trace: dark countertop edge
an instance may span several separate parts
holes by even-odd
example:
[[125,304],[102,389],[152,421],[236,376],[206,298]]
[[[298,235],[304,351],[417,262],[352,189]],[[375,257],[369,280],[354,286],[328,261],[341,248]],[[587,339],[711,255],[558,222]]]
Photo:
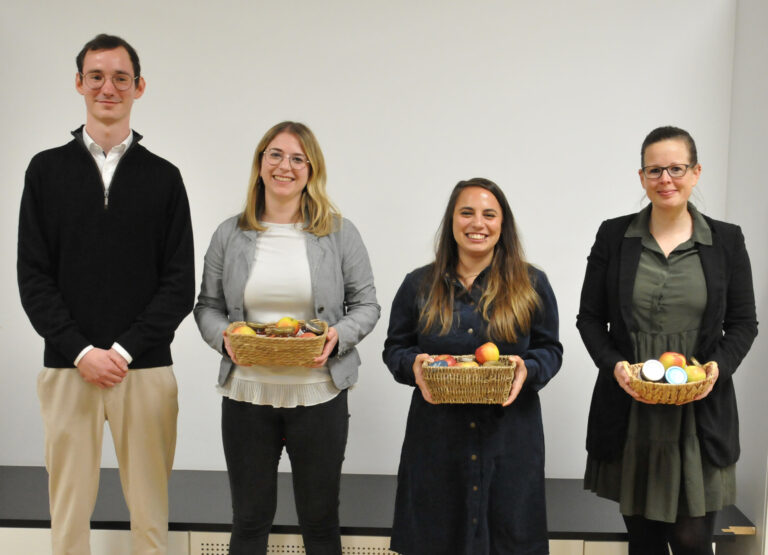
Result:
[[[627,533],[621,533],[577,532],[549,531],[548,540],[571,540],[601,542],[615,541],[620,542],[627,542]],[[229,533],[232,525],[226,524],[219,524],[187,522],[183,523],[169,523],[169,532],[192,532]],[[351,527],[342,526],[340,530],[342,536],[357,536],[390,537],[391,528]],[[50,528],[50,520],[8,519],[1,519],[0,528]],[[130,523],[121,521],[91,521],[92,530],[130,530]],[[300,534],[299,526],[292,525],[273,525],[271,533],[276,534]],[[715,543],[736,541],[739,535],[726,532],[716,532],[714,538]]]
[[[549,538],[555,540],[626,541],[626,532],[614,505],[584,491],[579,479],[547,478],[548,519],[550,524]],[[0,519],[0,528],[50,528],[50,518],[47,508],[47,481],[44,467],[0,466]],[[342,535],[388,537],[391,533],[391,517],[396,475],[344,474],[342,478],[342,493],[354,501],[353,518],[346,518],[347,526],[341,526]],[[226,501],[226,471],[174,470],[170,481],[183,491],[203,487],[209,494],[212,487],[219,497],[220,510],[201,514],[184,510],[175,514],[172,505],[169,530],[176,532],[230,532],[231,524],[227,517],[229,505]],[[91,523],[93,529],[128,530],[130,526],[127,508],[117,511],[110,505],[108,510],[98,504],[124,504],[117,469],[102,469],[100,496]],[[724,508],[716,523],[715,540],[722,543],[737,542],[740,535],[755,535],[754,525],[735,505]],[[283,508],[282,517],[278,509],[272,529],[273,533],[298,534],[299,530],[292,505],[289,501]],[[381,510],[367,518],[358,518],[365,505],[360,499],[380,496],[387,515],[382,517]],[[570,513],[575,503],[591,515],[594,522],[583,522],[583,518],[572,519]],[[277,480],[287,492],[291,490],[290,474],[280,473]],[[727,522],[738,528],[752,526],[752,534],[741,534],[727,531]],[[181,499],[182,504],[188,502],[189,491]],[[605,524],[608,517],[612,524]]]

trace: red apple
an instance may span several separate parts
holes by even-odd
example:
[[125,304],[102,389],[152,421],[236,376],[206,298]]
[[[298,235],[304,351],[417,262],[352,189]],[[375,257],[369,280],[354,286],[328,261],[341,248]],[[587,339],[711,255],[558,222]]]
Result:
[[309,331],[304,331],[304,332],[297,335],[297,337],[302,338],[311,338],[316,337],[318,336],[314,333]]
[[665,352],[658,359],[662,364],[664,366],[665,370],[672,366],[678,366],[682,368],[686,368],[687,364],[685,356],[679,353],[675,352]]
[[283,328],[293,328],[293,335],[296,335],[299,330],[300,326],[299,321],[294,318],[290,317],[283,317],[277,322],[276,327]]
[[496,345],[491,342],[489,342],[482,345],[476,349],[475,353],[475,357],[478,364],[482,364],[488,361],[495,361],[499,360],[499,351]]

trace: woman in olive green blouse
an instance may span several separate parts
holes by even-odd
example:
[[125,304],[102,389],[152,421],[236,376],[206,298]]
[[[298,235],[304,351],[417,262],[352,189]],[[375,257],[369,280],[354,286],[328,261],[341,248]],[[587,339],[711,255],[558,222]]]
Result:
[[[693,139],[686,131],[671,126],[653,130],[642,144],[640,181],[651,203],[641,212],[603,222],[589,256],[577,322],[583,341],[599,370],[589,414],[585,486],[600,496],[617,501],[628,530],[630,555],[666,555],[668,544],[675,555],[710,554],[716,511],[735,501],[735,463],[739,455],[738,422],[732,376],[757,334],[754,295],[749,260],[741,231],[737,226],[714,220],[698,212],[688,200],[702,172]],[[657,357],[668,350],[709,362],[707,372],[715,377],[715,383],[690,403],[678,406],[652,404],[631,388],[623,361],[638,362]]]

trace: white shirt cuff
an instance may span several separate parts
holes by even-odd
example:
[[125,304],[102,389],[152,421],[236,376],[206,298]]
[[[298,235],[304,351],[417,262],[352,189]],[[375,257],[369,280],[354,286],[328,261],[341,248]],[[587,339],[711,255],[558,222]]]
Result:
[[90,350],[94,349],[94,345],[89,345],[81,351],[74,361],[74,366],[77,367],[79,363],[82,359]]
[[129,365],[133,360],[130,354],[121,346],[120,346],[117,342],[113,343],[112,348],[116,350],[126,361]]

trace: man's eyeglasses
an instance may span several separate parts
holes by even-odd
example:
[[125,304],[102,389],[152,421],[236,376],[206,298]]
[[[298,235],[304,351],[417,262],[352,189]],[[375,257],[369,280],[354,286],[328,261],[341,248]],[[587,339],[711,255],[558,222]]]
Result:
[[[84,74],[80,74],[83,83],[91,90],[98,90],[104,85],[106,78],[103,73],[97,71],[93,71]],[[118,73],[111,76],[111,82],[117,90],[124,91],[130,89],[132,85],[139,77],[132,77],[127,74]]]
[[642,168],[642,172],[646,178],[655,179],[661,178],[662,174],[666,170],[668,174],[671,178],[679,178],[684,176],[691,167],[695,166],[695,164],[677,164],[665,167],[653,166],[647,166]]
[[263,159],[269,166],[276,166],[282,163],[283,159],[287,158],[292,169],[297,170],[303,170],[309,164],[311,164],[307,157],[301,154],[286,154],[280,149],[271,148],[263,151]]

